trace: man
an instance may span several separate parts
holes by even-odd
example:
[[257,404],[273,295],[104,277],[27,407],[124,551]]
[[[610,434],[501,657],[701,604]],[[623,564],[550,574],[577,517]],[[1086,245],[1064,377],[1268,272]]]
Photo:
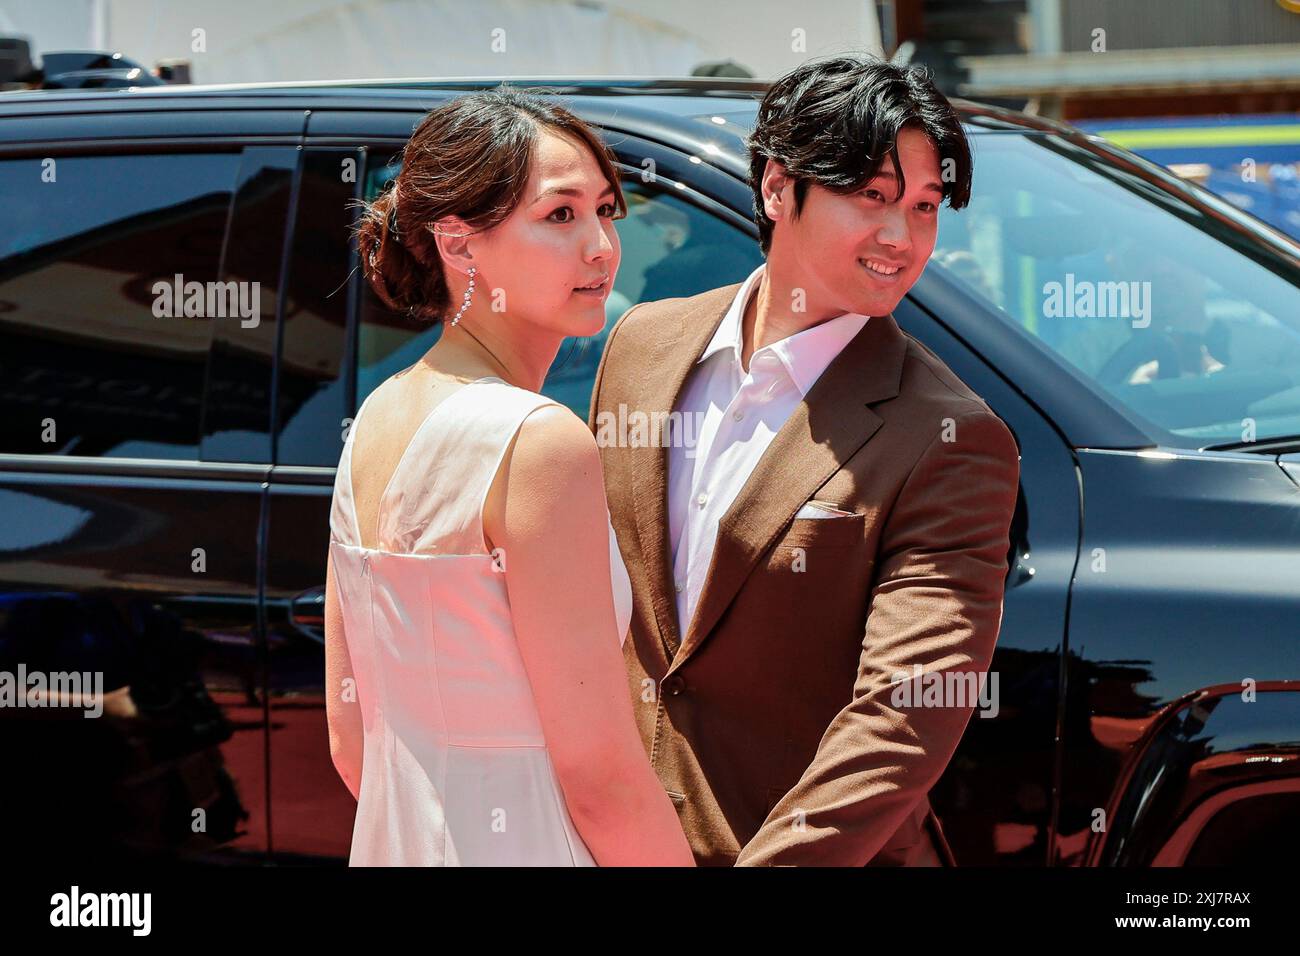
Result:
[[[643,303],[626,312],[612,331],[596,378],[590,423],[597,432],[612,518],[633,585],[635,610],[625,652],[638,725],[652,763],[676,805],[699,865],[885,865],[942,863],[946,850],[926,797],[959,743],[979,693],[950,694],[987,672],[1000,626],[1009,529],[1018,490],[1018,446],[1002,421],[929,350],[899,330],[890,313],[924,269],[935,242],[938,205],[964,206],[969,196],[972,160],[957,115],[922,71],[848,56],[805,64],[777,82],[764,98],[750,142],[755,211],[766,262],[744,282],[690,297]],[[608,426],[622,407],[672,427],[651,441],[609,441]],[[923,693],[938,677],[950,686],[941,694]]]

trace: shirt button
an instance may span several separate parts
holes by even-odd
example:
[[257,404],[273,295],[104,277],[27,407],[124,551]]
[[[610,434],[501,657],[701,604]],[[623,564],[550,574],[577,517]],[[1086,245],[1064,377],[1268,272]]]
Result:
[[677,593],[681,593],[684,589],[684,585],[676,581],[674,586]]
[[699,507],[703,507],[706,505],[708,498],[708,493],[700,493],[697,498],[696,502]]
[[733,414],[733,419],[738,422],[744,418],[744,413],[740,410],[736,410]]

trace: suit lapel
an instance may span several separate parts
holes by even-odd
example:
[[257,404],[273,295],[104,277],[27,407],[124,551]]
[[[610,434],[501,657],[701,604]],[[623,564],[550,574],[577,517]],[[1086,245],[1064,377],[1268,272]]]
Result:
[[681,650],[673,656],[671,670],[678,668],[708,636],[759,559],[786,528],[796,512],[853,455],[873,436],[883,421],[869,406],[898,395],[907,344],[892,315],[873,317],[830,364],[775,436],[721,521],[707,578]]
[[[649,584],[650,599],[668,657],[671,661],[681,642],[681,629],[677,615],[668,519],[667,489],[668,479],[668,442],[662,441],[632,449],[635,524]],[[721,322],[743,283],[737,283],[700,294],[692,308],[664,316],[658,339],[647,356],[642,387],[638,391],[638,407],[627,410],[653,415],[657,412],[671,412],[691,370]],[[618,409],[606,410],[618,415]]]

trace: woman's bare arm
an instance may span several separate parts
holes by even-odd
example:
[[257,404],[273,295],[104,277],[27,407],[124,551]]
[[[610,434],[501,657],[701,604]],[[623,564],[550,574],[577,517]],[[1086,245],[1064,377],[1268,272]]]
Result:
[[587,426],[567,409],[548,405],[525,419],[496,476],[485,509],[485,527],[492,545],[503,549],[509,597],[520,651],[534,693],[548,747],[574,823],[599,865],[696,865],[674,806],[650,765],[635,724],[611,589],[608,518],[598,448]]
[[362,766],[363,730],[353,671],[344,631],[344,623],[338,596],[338,586],[331,555],[328,560],[325,605],[326,710],[330,751],[335,768],[354,797],[358,798]]

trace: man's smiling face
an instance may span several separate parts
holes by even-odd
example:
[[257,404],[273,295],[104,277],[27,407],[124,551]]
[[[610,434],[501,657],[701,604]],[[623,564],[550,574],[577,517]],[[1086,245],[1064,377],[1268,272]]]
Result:
[[[797,216],[783,215],[774,228],[770,261],[775,268],[799,279],[806,292],[808,310],[813,321],[847,311],[875,317],[890,313],[918,279],[932,253],[936,238],[939,206],[943,199],[938,150],[928,136],[920,130],[904,127],[897,139],[897,151],[905,185],[903,191],[888,156],[875,177],[856,192],[838,193],[811,182]],[[793,183],[787,182],[783,190],[783,209],[791,210]]]

